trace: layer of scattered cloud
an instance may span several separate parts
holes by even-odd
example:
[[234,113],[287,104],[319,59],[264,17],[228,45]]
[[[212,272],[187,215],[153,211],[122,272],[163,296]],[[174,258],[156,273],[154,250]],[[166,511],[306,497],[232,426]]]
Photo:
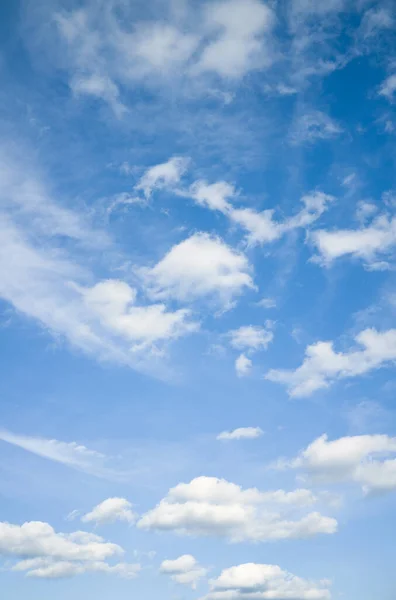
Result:
[[0,552],[5,557],[23,559],[10,566],[11,570],[26,572],[27,576],[41,578],[52,578],[69,577],[89,572],[113,573],[128,578],[135,577],[141,568],[139,564],[117,563],[111,566],[107,561],[123,554],[123,550],[119,545],[107,542],[99,536],[82,531],[78,531],[68,534],[58,533],[46,522],[28,522],[21,525],[17,525],[1,522],[0,527]]
[[96,506],[92,510],[81,517],[81,521],[85,523],[90,522],[100,525],[117,521],[124,521],[132,525],[136,520],[136,516],[132,509],[132,504],[124,498],[113,497],[107,499]]
[[227,245],[219,238],[205,233],[197,233],[172,247],[166,255],[151,269],[142,269],[141,273],[151,297],[155,299],[175,299],[180,301],[189,302],[202,298],[208,297],[226,307],[230,306],[237,297],[247,290],[255,288],[251,274],[252,270],[246,256]]
[[136,525],[141,529],[161,531],[172,531],[178,534],[194,536],[214,536],[226,538],[233,542],[252,541],[265,541],[281,539],[306,538],[321,534],[333,534],[337,528],[337,520],[324,516],[317,512],[307,512],[307,509],[315,503],[316,499],[309,490],[301,489],[290,492],[282,490],[261,492],[255,488],[243,490],[240,486],[221,479],[201,476],[186,484],[182,483],[169,490],[167,496],[153,509],[144,514]]
[[331,596],[329,588],[331,581],[325,580],[315,582],[304,579],[283,570],[278,565],[247,563],[225,569],[221,572],[220,576],[210,581],[210,591],[203,600],[329,600]]
[[39,175],[21,167],[19,162],[8,159],[3,166],[1,176],[3,184],[0,217],[0,233],[2,241],[2,251],[0,257],[0,297],[11,305],[20,313],[35,320],[59,341],[66,340],[71,346],[100,360],[119,363],[144,371],[161,371],[158,358],[169,342],[197,330],[199,324],[192,320],[190,311],[185,308],[170,312],[164,304],[144,304],[137,301],[138,290],[122,280],[116,279],[97,280],[86,264],[92,264],[92,255],[88,252],[93,247],[101,250],[100,257],[111,242],[107,235],[91,228],[87,218],[62,207],[53,201]]
[[246,439],[255,439],[262,436],[264,431],[259,427],[240,427],[242,428],[237,428],[231,431],[224,431],[219,434],[216,439],[223,441],[237,440]]
[[273,61],[272,46],[269,42],[275,20],[273,12],[267,5],[257,0],[227,0],[199,6],[186,2],[183,10],[179,10],[173,5],[159,7],[159,11],[154,17],[145,18],[134,13],[133,7],[126,7],[120,2],[109,2],[102,16],[90,7],[55,12],[58,40],[63,48],[62,64],[69,74],[69,85],[75,94],[84,94],[98,98],[107,103],[118,117],[122,116],[126,109],[122,99],[123,91],[130,89],[138,83],[151,87],[177,79],[191,82],[209,77],[232,82],[237,81],[253,70],[270,66]]
[[323,435],[311,443],[306,449],[302,450],[296,458],[290,461],[280,462],[280,466],[284,466],[301,470],[311,478],[321,483],[338,483],[347,482],[359,484],[365,493],[374,493],[387,492],[396,490],[396,458],[388,458],[396,453],[396,438],[385,435],[365,435],[341,437],[335,440],[328,440],[328,435]]
[[297,369],[271,369],[266,375],[266,379],[286,386],[290,397],[301,397],[308,396],[320,389],[327,388],[337,380],[347,378],[361,376],[371,371],[393,363],[396,359],[396,330],[392,329],[380,332],[373,328],[363,330],[354,338],[358,347],[342,352],[335,352],[332,341],[320,342],[307,346],[303,363]]
[[170,576],[172,580],[180,584],[188,585],[192,587],[192,589],[196,589],[198,581],[207,575],[208,569],[202,567],[192,555],[183,555],[173,560],[166,559],[160,564],[160,572]]

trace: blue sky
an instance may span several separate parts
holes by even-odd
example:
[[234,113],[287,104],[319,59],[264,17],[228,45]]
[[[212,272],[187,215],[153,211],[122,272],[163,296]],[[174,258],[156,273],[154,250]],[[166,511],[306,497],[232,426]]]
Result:
[[391,600],[395,597],[394,550],[396,471],[395,367],[396,355],[395,206],[396,11],[393,2],[365,0],[204,0],[106,0],[3,1],[0,11],[0,308],[1,312],[0,497],[1,589],[6,600],[84,599],[245,600]]

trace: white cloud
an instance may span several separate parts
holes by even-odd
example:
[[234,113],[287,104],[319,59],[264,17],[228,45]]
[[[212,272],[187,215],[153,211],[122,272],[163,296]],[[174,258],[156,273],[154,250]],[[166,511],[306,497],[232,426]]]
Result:
[[100,477],[115,479],[122,477],[122,474],[108,467],[105,455],[89,449],[82,445],[75,442],[64,442],[53,439],[49,439],[19,435],[10,432],[5,430],[0,430],[0,440],[14,445],[39,456]]
[[390,12],[383,6],[378,6],[365,11],[360,27],[360,31],[365,39],[372,37],[385,29],[390,29],[394,27],[395,22]]
[[68,534],[58,533],[46,522],[26,522],[22,526],[0,522],[0,550],[2,554],[11,556],[32,557],[49,557],[62,560],[103,560],[123,553],[122,548],[115,544],[106,542],[99,536],[81,531]]
[[385,213],[375,218],[369,225],[361,227],[357,229],[338,229],[332,231],[322,230],[313,231],[310,238],[320,254],[316,261],[327,266],[340,257],[349,256],[353,258],[361,260],[369,267],[374,267],[379,263],[383,263],[382,259],[388,257],[392,252],[396,245],[396,217],[389,218]]
[[252,360],[248,358],[245,354],[242,353],[235,361],[235,369],[238,376],[239,377],[243,377],[247,375],[248,375],[252,368]]
[[[310,537],[320,533],[332,534],[337,530],[337,523],[335,519],[323,516],[317,512],[306,513],[306,508],[313,504],[316,500],[310,491],[302,489],[288,492],[282,490],[262,492],[254,488],[244,490],[239,486],[224,480],[205,476],[196,478],[187,484],[180,484],[169,490],[168,495],[153,509],[144,514],[136,525],[142,529],[162,531],[172,531],[179,534],[194,536],[213,536],[224,537],[234,542],[249,541],[264,541],[281,539]],[[286,517],[291,514],[300,513],[294,520]]]
[[210,580],[210,591],[204,600],[329,600],[331,596],[329,589],[330,582],[326,580],[318,582],[308,581],[283,570],[278,565],[246,563],[223,570],[218,578]]
[[267,320],[266,324],[266,328],[258,326],[243,326],[235,330],[229,332],[231,346],[236,349],[241,350],[245,350],[258,351],[262,349],[267,349],[269,344],[272,342],[274,335],[271,329],[273,323]]
[[136,519],[136,516],[132,509],[132,504],[124,498],[113,497],[107,499],[93,508],[91,511],[81,517],[81,521],[85,523],[88,522],[92,522],[99,524],[111,523],[117,521],[125,521],[130,524],[134,523]]
[[379,94],[385,97],[390,101],[393,100],[396,90],[396,74],[392,74],[386,79],[385,80],[380,87],[379,92]]
[[179,183],[182,176],[185,172],[190,161],[184,157],[176,156],[169,159],[167,162],[155,165],[147,169],[135,187],[135,192],[142,192],[146,200],[151,198],[153,191],[163,189],[176,187],[175,186]]
[[259,212],[250,208],[235,208],[231,201],[238,199],[238,194],[234,187],[223,180],[213,184],[201,180],[195,182],[187,191],[179,191],[180,195],[192,198],[197,204],[221,212],[229,218],[231,222],[240,226],[247,231],[247,243],[251,245],[271,243],[279,239],[289,231],[299,228],[307,228],[317,220],[327,209],[328,204],[333,201],[333,197],[317,190],[303,196],[301,200],[303,207],[296,215],[287,218],[282,222],[274,220],[274,209],[269,209]]
[[320,111],[313,111],[301,115],[296,121],[291,133],[290,139],[293,144],[313,143],[319,140],[325,140],[334,138],[341,134],[343,131],[339,124],[334,121],[326,114]]
[[366,435],[343,437],[329,442],[327,435],[323,435],[315,440],[294,459],[283,464],[292,468],[301,469],[307,473],[315,480],[326,483],[353,482],[360,485],[365,493],[383,492],[396,490],[396,458],[387,458],[391,455],[396,455],[396,438],[385,435]]
[[117,2],[107,6],[102,15],[90,8],[59,12],[54,15],[57,26],[57,52],[60,45],[62,56],[58,58],[59,62],[69,73],[69,84],[76,94],[86,94],[104,100],[119,117],[125,110],[121,97],[123,90],[135,87],[137,82],[152,88],[161,84],[168,85],[179,79],[190,83],[213,75],[222,79],[236,81],[255,69],[268,67],[274,61],[270,34],[275,21],[273,10],[259,0],[220,0],[208,6],[185,2],[181,10],[176,10],[174,3],[164,6],[149,19],[144,19],[135,11],[133,6],[124,6]]
[[[84,258],[89,265],[96,256],[103,256],[103,250],[110,247],[111,242],[105,233],[91,229],[87,218],[57,205],[52,199],[39,175],[30,173],[28,166],[23,169],[18,162],[6,159],[0,177],[2,185],[2,210],[0,214],[0,234],[2,241],[2,251],[0,255],[0,297],[22,314],[34,319],[59,340],[65,339],[74,347],[101,360],[113,361],[144,371],[160,369],[159,361],[154,358],[152,350],[158,351],[169,341],[197,329],[197,324],[191,321],[189,311],[181,310],[170,313],[163,304],[138,306],[136,302],[137,291],[124,282],[117,280],[108,280],[95,283],[95,276],[84,266]],[[97,255],[87,254],[94,246],[102,251]]]
[[12,571],[21,572],[25,572],[28,577],[47,579],[67,578],[88,573],[97,573],[114,574],[127,579],[132,579],[136,577],[141,569],[140,564],[119,563],[112,565],[102,561],[90,561],[82,562],[74,561],[54,560],[50,558],[35,558],[23,560],[17,563],[12,567]]
[[269,46],[265,47],[263,36],[270,32],[274,23],[274,14],[270,8],[258,0],[230,0],[211,3],[205,8],[207,30],[215,36],[204,49],[197,63],[193,68],[193,72],[213,72],[223,77],[240,78],[254,68],[262,67],[271,62]]
[[228,246],[220,239],[205,233],[197,233],[173,247],[153,268],[140,270],[151,296],[158,299],[173,298],[182,301],[190,301],[209,296],[227,306],[247,289],[254,289],[253,281],[250,273],[251,269],[246,256],[234,250]]
[[257,306],[259,306],[268,309],[272,308],[276,308],[277,305],[276,300],[270,297],[265,297],[267,298],[262,298],[261,300],[257,302]]
[[183,555],[174,560],[165,560],[161,563],[160,572],[171,576],[171,579],[181,584],[189,585],[194,589],[195,589],[199,580],[207,574],[207,569],[199,565],[196,559],[191,555]]
[[255,439],[262,436],[263,432],[261,428],[257,427],[241,427],[243,428],[238,428],[232,431],[225,431],[219,434],[216,439],[223,441],[233,440],[248,439]]
[[91,288],[80,289],[85,303],[91,314],[97,317],[101,325],[111,333],[121,336],[134,345],[130,349],[137,350],[152,345],[158,341],[177,338],[189,332],[197,331],[198,324],[189,320],[190,311],[186,309],[180,309],[174,312],[168,312],[164,304],[157,304],[146,306],[135,306],[137,290],[132,288],[125,282],[116,280],[101,281]]
[[94,73],[87,75],[77,75],[73,77],[70,83],[71,89],[76,96],[86,95],[101,99],[109,104],[117,117],[120,118],[125,114],[127,110],[120,100],[120,94],[117,86],[109,77]]
[[372,370],[380,368],[396,361],[396,329],[391,329],[380,333],[375,329],[365,329],[354,338],[360,348],[342,352],[334,352],[333,342],[318,342],[307,347],[302,365],[296,369],[272,369],[266,375],[266,379],[286,386],[291,397],[302,397],[310,395],[317,390],[329,387],[335,380],[363,375]]

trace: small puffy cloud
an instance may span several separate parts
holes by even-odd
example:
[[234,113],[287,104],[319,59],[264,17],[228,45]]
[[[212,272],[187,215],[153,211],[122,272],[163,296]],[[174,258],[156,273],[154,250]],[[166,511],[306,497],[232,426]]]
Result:
[[149,200],[155,190],[166,189],[172,189],[179,183],[182,176],[187,169],[189,161],[187,158],[176,156],[169,159],[167,162],[155,165],[147,169],[134,188],[137,193],[141,192],[147,201]]
[[246,563],[223,570],[218,578],[210,580],[210,593],[202,600],[329,600],[331,597],[329,589],[330,582],[326,580],[315,582],[303,579],[283,570],[278,565]]
[[248,289],[254,289],[249,262],[245,255],[233,249],[224,243],[220,238],[204,233],[197,233],[173,247],[153,268],[140,270],[151,296],[159,299],[172,298],[182,301],[192,301],[204,297],[211,297],[225,305],[230,305],[234,299]]
[[266,375],[266,379],[286,386],[291,397],[301,397],[308,396],[320,389],[329,387],[335,380],[363,375],[375,369],[380,368],[396,361],[396,330],[392,329],[380,332],[375,329],[364,329],[355,338],[358,348],[343,352],[334,351],[333,342],[318,342],[307,347],[302,365],[295,369],[272,369]]
[[311,144],[321,140],[333,139],[341,134],[343,130],[330,116],[320,111],[312,111],[300,116],[295,123],[290,137],[291,143],[296,145],[303,144]]
[[272,323],[267,320],[266,328],[258,326],[243,326],[229,333],[231,346],[236,349],[241,350],[245,350],[258,351],[262,349],[267,349],[268,345],[272,342],[274,335],[271,329]]
[[396,438],[385,435],[364,435],[344,437],[335,440],[329,441],[327,435],[323,435],[315,440],[294,459],[282,464],[291,468],[302,470],[315,480],[327,483],[354,482],[360,485],[365,493],[387,492],[396,490],[396,458],[388,458],[396,453]]
[[223,441],[235,440],[248,439],[255,439],[262,436],[263,432],[261,428],[257,427],[244,427],[229,431],[225,431],[219,434],[216,439]]
[[243,377],[249,374],[252,368],[252,360],[248,358],[245,354],[241,353],[243,354],[239,355],[235,361],[235,369],[238,377]]
[[196,559],[191,555],[183,555],[176,559],[172,560],[165,560],[161,563],[160,570],[161,573],[169,575],[171,579],[181,584],[188,585],[195,589],[199,580],[207,574],[207,569],[199,565]]
[[336,229],[331,231],[323,230],[319,230],[312,232],[310,239],[320,254],[315,260],[321,264],[328,266],[335,260],[343,257],[350,257],[363,261],[368,268],[375,268],[376,265],[383,264],[383,259],[391,256],[396,244],[396,217],[391,218],[384,214],[376,217],[369,225],[361,227],[357,229]]
[[222,479],[202,476],[192,480],[189,484],[182,483],[169,490],[167,496],[153,509],[144,514],[136,525],[141,529],[163,531],[172,531],[178,534],[194,536],[216,536],[226,538],[233,542],[254,541],[310,537],[321,533],[328,534],[334,533],[337,528],[336,520],[316,512],[307,513],[306,509],[317,500],[309,490],[301,489],[290,492],[282,490],[262,492],[255,488],[243,490],[240,486]]
[[391,74],[381,85],[379,91],[379,95],[383,96],[389,100],[389,101],[393,100],[395,95],[396,89],[396,74]]
[[383,6],[378,6],[365,11],[360,27],[360,31],[364,39],[370,38],[387,29],[391,29],[395,26],[395,21],[391,13]]
[[93,508],[91,511],[81,517],[81,522],[93,522],[97,524],[111,523],[117,521],[125,521],[131,524],[135,522],[136,516],[132,509],[132,504],[127,500],[123,498],[114,497],[107,499]]

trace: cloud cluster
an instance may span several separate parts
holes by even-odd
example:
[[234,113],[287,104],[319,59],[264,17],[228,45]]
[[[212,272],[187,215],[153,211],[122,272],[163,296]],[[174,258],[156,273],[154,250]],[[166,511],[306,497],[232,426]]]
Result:
[[178,583],[191,586],[194,590],[195,589],[199,580],[206,575],[208,570],[200,565],[192,555],[183,555],[178,558],[173,560],[164,560],[160,566],[160,572],[170,576],[172,580]]
[[388,458],[396,453],[396,438],[385,435],[365,435],[344,437],[329,441],[327,435],[323,435],[315,440],[294,459],[280,464],[291,468],[302,470],[317,482],[328,483],[353,482],[361,486],[365,493],[376,493],[396,490],[396,458]]
[[[222,479],[202,476],[194,479],[188,484],[182,483],[169,490],[167,496],[153,509],[143,515],[136,525],[140,528],[148,530],[169,531],[184,535],[197,536],[216,536],[226,538],[233,542],[250,541],[266,541],[280,539],[307,538],[321,533],[332,534],[337,530],[337,520],[324,516],[317,512],[305,512],[316,500],[309,490],[301,489],[290,492],[282,490],[262,492],[254,488],[243,490],[240,486]],[[302,512],[306,513],[294,519],[287,518]]]
[[267,67],[272,61],[269,40],[275,19],[272,10],[259,0],[218,0],[208,5],[198,6],[191,2],[184,3],[184,10],[175,4],[159,5],[154,18],[152,14],[135,13],[134,8],[116,0],[111,0],[100,13],[92,6],[70,11],[57,11],[54,16],[59,40],[64,50],[63,65],[69,73],[69,83],[73,93],[99,98],[110,106],[119,118],[127,110],[122,100],[122,92],[138,82],[152,87],[171,78],[180,78],[192,81],[209,76],[233,81],[239,79],[254,69]]
[[291,397],[301,397],[308,396],[320,389],[327,388],[336,380],[363,375],[375,369],[380,368],[396,361],[396,330],[392,329],[380,332],[372,328],[361,331],[355,338],[358,348],[348,350],[344,352],[336,352],[333,347],[333,342],[320,342],[307,346],[303,363],[297,369],[272,369],[266,373],[266,379],[286,386]]
[[46,522],[26,522],[22,526],[0,522],[0,553],[11,558],[16,557],[23,559],[12,566],[12,570],[25,572],[29,577],[48,578],[70,577],[88,572],[112,573],[128,578],[135,577],[140,569],[140,565],[123,563],[109,564],[106,560],[122,555],[124,551],[120,546],[106,541],[99,536],[79,530],[71,534],[58,533]]
[[318,582],[309,581],[287,572],[276,565],[251,563],[247,563],[225,569],[221,572],[220,576],[210,581],[210,593],[205,596],[205,600],[329,600],[331,596],[329,589],[330,582],[326,580]]
[[197,330],[198,324],[192,320],[190,311],[185,309],[169,311],[163,303],[149,304],[137,302],[138,290],[122,280],[116,279],[97,280],[93,272],[84,265],[93,263],[94,256],[86,254],[93,246],[102,250],[97,256],[104,256],[101,252],[112,244],[107,235],[91,228],[87,217],[78,215],[54,202],[40,177],[22,168],[19,162],[8,159],[3,165],[0,177],[4,184],[2,208],[0,212],[0,234],[2,241],[2,250],[0,254],[0,297],[11,304],[18,312],[34,319],[58,339],[65,339],[74,347],[101,360],[116,362],[138,369],[149,371],[154,363],[153,353],[158,355],[170,341]]

